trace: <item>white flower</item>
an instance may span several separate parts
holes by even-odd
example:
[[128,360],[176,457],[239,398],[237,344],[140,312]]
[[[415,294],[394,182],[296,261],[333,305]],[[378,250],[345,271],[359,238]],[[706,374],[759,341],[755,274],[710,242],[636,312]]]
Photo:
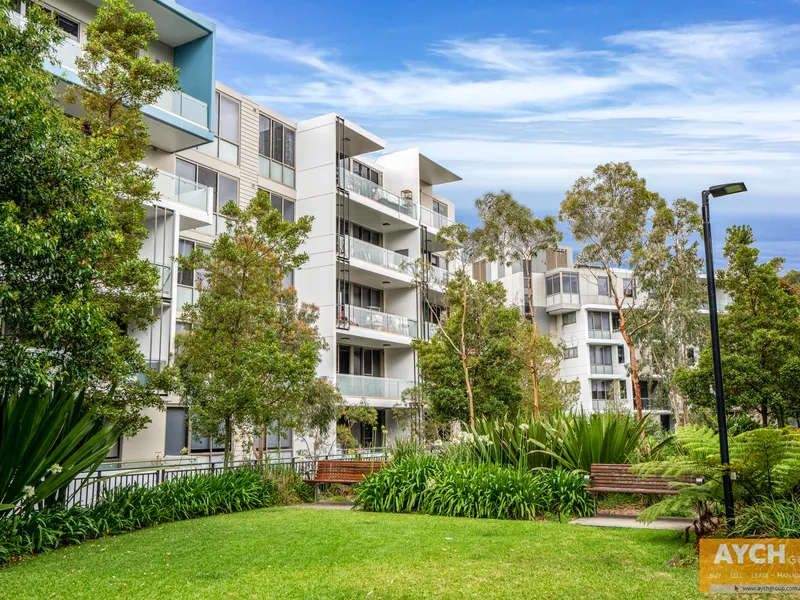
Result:
[[433,443],[434,446],[439,447],[443,446],[443,443],[441,439],[436,439]]
[[529,429],[529,425],[525,423],[523,423],[519,425],[519,428],[524,431],[526,431]]
[[489,436],[487,435],[481,435],[477,437],[481,442],[485,442],[488,443],[489,441]]
[[183,447],[180,452],[183,455],[187,455],[188,453],[188,449],[187,447]]
[[33,486],[27,485],[23,487],[23,498],[25,499],[33,497],[35,494],[35,490]]
[[426,487],[428,490],[432,490],[436,488],[436,483],[434,479],[433,478],[429,478],[426,483]]
[[51,466],[49,470],[52,474],[56,475],[62,472],[62,467],[58,464],[56,463]]

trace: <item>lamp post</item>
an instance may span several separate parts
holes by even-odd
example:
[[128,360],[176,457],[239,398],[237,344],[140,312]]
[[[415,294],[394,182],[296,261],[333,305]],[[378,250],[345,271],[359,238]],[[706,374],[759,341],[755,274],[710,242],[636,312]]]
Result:
[[[706,264],[708,294],[714,376],[714,385],[719,433],[721,465],[729,466],[729,455],[726,414],[721,363],[715,279],[713,260],[713,252],[709,206],[709,196],[719,197],[747,191],[745,183],[733,183],[713,186],[702,192],[702,214]],[[730,472],[726,471],[723,475],[723,488],[726,518],[730,530],[735,524],[732,482]]]

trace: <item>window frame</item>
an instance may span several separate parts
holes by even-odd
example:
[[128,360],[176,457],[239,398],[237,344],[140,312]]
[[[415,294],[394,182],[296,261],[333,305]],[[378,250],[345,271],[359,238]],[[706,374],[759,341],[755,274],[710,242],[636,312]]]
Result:
[[564,357],[565,360],[574,358],[578,358],[578,347],[576,346],[571,346],[573,347],[569,347],[565,348]]
[[[283,122],[259,111],[259,136],[258,153],[259,157],[270,161],[270,167],[266,175],[259,169],[260,175],[289,187],[296,188],[296,183],[289,184],[284,182],[284,169],[290,169],[296,176],[296,164],[297,156],[296,152],[297,136],[297,130]],[[281,165],[281,180],[272,177],[273,170],[271,166],[272,161]],[[280,147],[280,158],[276,157],[277,132],[279,127],[281,132]],[[291,160],[286,159],[290,154]],[[293,175],[292,182],[296,181]],[[268,125],[265,129],[264,124]],[[263,152],[266,148],[267,153]]]
[[[571,311],[573,312],[562,313],[562,327],[575,324],[577,323],[577,311]],[[567,316],[571,316],[571,320],[567,321]]]

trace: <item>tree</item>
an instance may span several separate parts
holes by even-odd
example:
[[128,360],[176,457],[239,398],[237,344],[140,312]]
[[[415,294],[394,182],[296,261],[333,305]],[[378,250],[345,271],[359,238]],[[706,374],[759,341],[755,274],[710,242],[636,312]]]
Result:
[[[660,306],[650,305],[648,311],[640,317],[635,316],[636,306],[634,299],[637,278],[644,278],[644,271],[660,261],[664,262],[669,251],[665,243],[667,225],[675,217],[659,194],[647,190],[646,183],[628,163],[609,163],[596,167],[592,176],[579,178],[561,203],[560,220],[568,222],[573,236],[577,242],[586,244],[580,253],[577,261],[597,266],[608,279],[611,296],[619,316],[619,331],[629,351],[631,376],[638,418],[642,420],[642,405],[636,349],[635,336],[659,318],[674,289],[675,272],[663,284],[663,294],[659,297]],[[624,291],[616,285],[617,273],[627,272],[629,281]]]
[[[523,303],[527,319],[520,324],[513,338],[515,343],[515,354],[528,370],[528,379],[532,397],[533,414],[538,420],[540,411],[540,381],[544,372],[549,377],[558,377],[557,370],[551,368],[554,360],[557,368],[563,355],[558,346],[546,335],[539,335],[533,298],[531,264],[540,254],[548,249],[555,249],[563,236],[556,228],[555,220],[551,215],[542,219],[534,218],[531,210],[517,202],[508,192],[497,194],[488,193],[475,202],[483,225],[474,233],[487,260],[501,262],[507,265],[517,261],[522,264],[526,286]],[[550,391],[558,391],[558,387],[549,382],[544,386]]]
[[[727,268],[717,273],[718,287],[729,295],[732,301],[719,318],[720,344],[725,395],[729,406],[746,412],[757,411],[765,427],[772,421],[782,427],[790,418],[800,416],[800,392],[796,383],[800,377],[800,298],[784,286],[778,274],[783,266],[783,259],[777,258],[764,263],[758,263],[759,254],[751,228],[747,226],[734,226],[728,229],[723,253],[728,262]],[[702,351],[696,368],[679,370],[678,384],[682,392],[698,406],[711,408],[716,405],[713,393],[713,366],[711,349],[709,345]]]
[[522,399],[521,376],[521,365],[511,350],[512,338],[520,319],[519,308],[505,306],[505,291],[502,284],[472,280],[462,268],[451,275],[444,292],[444,301],[448,316],[439,322],[440,328],[431,340],[414,340],[413,345],[417,353],[417,363],[422,381],[421,386],[435,420],[468,420],[473,427],[476,415],[492,417],[516,411]]
[[[145,232],[141,224],[146,196],[139,192],[153,189],[142,173],[127,169],[148,146],[147,134],[138,111],[140,104],[167,89],[167,77],[150,78],[148,68],[155,65],[149,57],[131,58],[153,39],[144,34],[123,40],[130,19],[153,26],[149,15],[131,15],[129,6],[116,0],[103,5],[88,30],[90,41],[80,68],[85,87],[80,90],[86,112],[85,119],[68,119],[58,105],[57,80],[44,69],[44,61],[57,62],[53,49],[64,37],[49,15],[31,2],[24,30],[10,24],[5,0],[0,15],[0,79],[0,241],[0,317],[8,334],[0,342],[3,384],[30,386],[66,377],[87,388],[88,401],[101,407],[101,415],[125,426],[126,433],[133,433],[147,422],[140,408],[161,404],[154,379],[144,386],[134,376],[147,369],[136,342],[125,334],[126,327],[150,323],[157,302],[155,269],[137,256]],[[114,97],[123,106],[100,117],[102,107],[112,105]],[[119,85],[113,86],[107,74],[116,72]],[[115,385],[117,394],[107,393]]]
[[264,433],[277,421],[281,427],[300,426],[304,416],[313,419],[314,411],[309,410],[320,396],[315,370],[320,360],[319,353],[325,344],[316,327],[317,307],[298,303],[295,288],[282,288],[284,276],[307,261],[308,255],[299,251],[311,229],[313,217],[300,217],[296,223],[284,221],[279,211],[272,209],[268,193],[261,190],[245,209],[230,202],[226,204],[222,213],[229,218],[228,230],[219,236],[208,252],[196,248],[190,256],[179,258],[181,269],[201,271],[204,275],[198,287],[199,297],[195,304],[184,306],[184,315],[192,324],[191,332],[177,336],[178,355],[176,360],[184,387],[183,393],[194,432],[224,440],[227,465],[232,457],[231,444],[234,428]]
[[655,376],[659,386],[650,392],[652,403],[654,394],[668,399],[672,406],[676,424],[687,424],[689,420],[688,406],[677,385],[675,377],[678,369],[691,367],[708,330],[708,319],[700,312],[707,299],[707,289],[698,278],[703,262],[698,255],[699,242],[695,235],[700,231],[701,221],[696,204],[685,199],[677,199],[673,205],[672,212],[665,221],[668,242],[662,255],[652,255],[649,263],[644,266],[640,280],[642,288],[648,290],[647,297],[638,310],[643,318],[662,307],[660,317],[643,329],[636,343],[641,355],[643,370]]

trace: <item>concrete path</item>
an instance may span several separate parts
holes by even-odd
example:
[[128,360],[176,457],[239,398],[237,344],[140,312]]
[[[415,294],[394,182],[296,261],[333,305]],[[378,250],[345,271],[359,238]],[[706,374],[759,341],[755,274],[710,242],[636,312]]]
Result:
[[692,524],[693,520],[689,518],[663,517],[657,519],[651,523],[644,523],[636,521],[636,515],[597,515],[599,516],[579,518],[570,522],[571,524],[598,527],[611,527],[637,529],[668,530],[683,530]]
[[345,501],[320,501],[322,502],[300,504],[291,506],[290,508],[304,508],[330,510],[349,510],[353,509],[353,503]]

